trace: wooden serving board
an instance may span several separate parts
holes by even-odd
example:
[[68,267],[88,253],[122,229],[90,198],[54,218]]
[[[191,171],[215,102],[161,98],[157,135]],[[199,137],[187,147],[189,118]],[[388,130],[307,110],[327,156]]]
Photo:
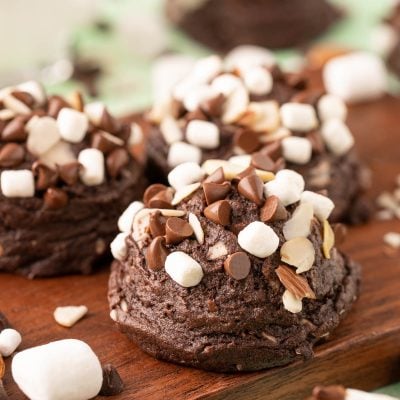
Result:
[[[375,221],[365,226],[352,228],[344,249],[364,266],[362,293],[354,308],[329,341],[316,347],[314,360],[256,373],[229,375],[213,373],[182,367],[155,360],[142,352],[115,329],[109,317],[106,297],[108,273],[106,268],[92,276],[74,276],[52,279],[29,281],[23,278],[9,275],[0,275],[0,310],[4,311],[12,323],[24,336],[21,349],[64,338],[79,338],[90,344],[102,361],[114,364],[119,371],[126,385],[125,391],[114,399],[118,400],[183,399],[235,399],[302,400],[316,384],[338,383],[368,390],[400,380],[400,251],[389,250],[382,242],[383,234],[389,231],[400,231],[400,221],[379,222]],[[384,189],[393,189],[395,176],[400,172],[400,100],[388,97],[377,102],[353,107],[350,120],[350,124],[359,144],[360,153],[373,169],[374,186],[371,191],[372,197]],[[86,317],[71,329],[62,328],[55,323],[52,314],[56,306],[86,304],[90,311]],[[7,360],[7,371],[4,384],[12,400],[24,398],[10,377],[10,360]]]

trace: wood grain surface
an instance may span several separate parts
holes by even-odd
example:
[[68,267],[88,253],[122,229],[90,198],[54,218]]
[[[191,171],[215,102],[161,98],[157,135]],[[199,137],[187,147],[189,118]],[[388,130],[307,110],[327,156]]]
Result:
[[[400,221],[381,222],[373,221],[365,226],[352,228],[344,248],[355,259],[363,264],[363,277],[362,294],[348,317],[336,331],[329,341],[316,347],[314,359],[304,363],[296,363],[289,366],[256,373],[226,375],[185,368],[155,360],[142,352],[115,329],[109,317],[106,297],[108,273],[106,268],[92,276],[74,276],[51,279],[31,281],[16,276],[0,275],[0,310],[4,311],[12,323],[24,335],[21,349],[64,338],[79,338],[90,344],[102,361],[114,364],[119,371],[126,385],[125,391],[114,399],[118,400],[183,399],[237,399],[300,400],[310,393],[313,386],[320,383],[338,383],[369,390],[400,379],[400,253],[389,249],[383,244],[382,237],[388,231],[400,231]],[[373,170],[373,184],[370,195],[375,196],[384,189],[393,189],[396,175],[400,173],[400,100],[389,97],[378,101],[352,107],[350,115],[350,125],[356,137],[360,153]],[[62,328],[55,323],[52,314],[56,306],[86,304],[90,313],[71,329]],[[4,385],[12,400],[25,399],[10,377],[10,359],[8,359]]]

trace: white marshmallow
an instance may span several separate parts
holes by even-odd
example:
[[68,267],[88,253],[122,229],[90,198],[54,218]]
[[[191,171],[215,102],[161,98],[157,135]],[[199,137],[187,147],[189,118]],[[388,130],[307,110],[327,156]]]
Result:
[[192,79],[198,82],[202,83],[206,83],[219,74],[222,70],[222,61],[220,57],[216,55],[212,55],[199,60],[195,64],[193,69],[191,73]]
[[80,306],[71,306],[57,307],[53,314],[55,321],[60,325],[66,327],[71,327],[74,325],[82,318],[87,314],[88,310],[87,306],[82,305]]
[[125,257],[127,253],[126,240],[128,234],[127,232],[123,232],[118,234],[110,244],[111,252],[113,256],[116,260],[122,261]]
[[47,117],[34,117],[30,120],[26,126],[28,133],[27,144],[27,148],[29,152],[36,156],[40,156],[47,152],[52,147],[61,139],[57,123],[55,119],[45,116]]
[[144,204],[142,202],[138,201],[134,201],[127,207],[121,215],[118,220],[118,227],[121,232],[130,232],[133,222],[133,220],[135,216],[138,212],[144,208]]
[[240,85],[229,95],[225,102],[221,119],[224,124],[230,124],[235,122],[246,112],[249,101],[249,96],[246,88]]
[[323,78],[325,87],[328,93],[336,95],[340,97],[347,102],[355,102],[364,100],[368,100],[379,97],[387,91],[387,82],[388,78],[386,69],[382,59],[376,55],[365,52],[356,52],[334,58],[326,63],[323,72]]
[[58,114],[57,121],[58,129],[62,138],[67,141],[73,143],[78,143],[82,141],[86,134],[89,124],[87,116],[83,113],[73,109],[69,108],[62,108]]
[[308,203],[301,203],[296,209],[289,220],[285,222],[283,228],[283,232],[285,239],[289,241],[289,240],[300,237],[305,237],[309,236],[311,229],[311,224],[313,217],[313,208],[312,204]]
[[93,102],[85,105],[84,110],[84,111],[88,118],[93,124],[97,126],[101,123],[101,119],[105,110],[105,105],[101,102]]
[[227,73],[223,73],[225,74],[220,75],[213,80],[211,84],[212,88],[218,93],[222,94],[227,97],[229,97],[238,87],[243,86],[242,81],[236,76],[232,74]]
[[335,206],[333,202],[330,198],[314,192],[308,191],[304,191],[301,195],[300,203],[310,203],[313,207],[313,211],[315,216],[322,221],[328,219]]
[[89,148],[81,151],[78,156],[78,161],[83,167],[80,171],[80,178],[85,185],[90,186],[94,186],[99,185],[104,182],[105,174],[104,161],[104,157],[103,153],[99,150],[94,148]]
[[197,110],[201,104],[201,103],[216,97],[219,94],[209,85],[201,85],[194,88],[184,96],[183,100],[183,104],[186,110],[191,112]]
[[312,144],[308,139],[300,137],[292,136],[283,139],[281,143],[283,156],[287,161],[302,165],[306,164],[310,161],[312,154]]
[[80,340],[66,339],[25,350],[15,355],[12,361],[12,375],[14,380],[27,397],[33,400],[86,400],[95,397],[101,389],[103,378],[101,365],[96,355],[88,345]]
[[43,87],[39,82],[32,80],[31,81],[27,81],[20,84],[16,87],[18,90],[29,93],[34,99],[37,104],[41,105],[45,103],[47,97],[45,91]]
[[332,119],[327,121],[322,125],[321,130],[321,135],[326,145],[331,152],[336,155],[339,156],[343,155],[349,151],[353,147],[354,143],[354,139],[352,134],[347,126],[343,121],[336,119]]
[[363,391],[352,389],[346,389],[346,396],[345,400],[398,400],[398,399],[391,396],[389,396],[382,394],[372,393],[368,393]]
[[273,229],[263,223],[259,221],[254,221],[241,230],[238,235],[238,242],[241,247],[248,252],[253,255],[260,258],[264,258],[269,256],[274,253],[277,249],[279,245],[279,238],[273,230]]
[[160,126],[160,130],[163,137],[165,141],[168,145],[172,145],[171,144],[182,140],[183,138],[183,134],[177,120],[170,116],[166,116],[161,122]]
[[280,112],[282,123],[285,127],[291,130],[300,131],[308,131],[314,129],[318,126],[318,122],[315,110],[313,106],[309,104],[295,103],[286,103],[281,106]]
[[317,107],[319,116],[322,121],[326,121],[330,119],[337,119],[345,121],[347,116],[347,107],[343,100],[339,97],[334,95],[329,94],[325,94],[319,99]]
[[191,162],[187,162],[179,165],[174,168],[168,175],[168,181],[170,185],[176,190],[178,190],[187,185],[201,181],[205,174],[202,168],[196,163]]
[[5,197],[33,197],[35,192],[34,177],[32,171],[28,170],[4,170],[1,174],[0,181],[1,191]]
[[289,170],[281,170],[276,174],[275,179],[264,184],[264,192],[266,197],[273,195],[277,196],[280,199],[284,206],[287,206],[296,202],[299,201],[305,185],[303,177],[299,174],[293,171]]
[[184,287],[192,287],[198,285],[201,281],[204,274],[201,265],[191,257],[185,253],[180,251],[171,253],[167,257],[165,263],[165,270],[167,273],[175,282]]
[[141,127],[138,123],[132,123],[131,126],[131,132],[128,141],[129,146],[132,146],[140,144],[143,140],[144,136],[143,131]]
[[273,79],[271,73],[263,67],[255,67],[247,69],[243,72],[243,79],[246,87],[251,94],[258,95],[266,95],[270,93],[272,89],[273,85]]
[[269,67],[275,65],[276,61],[275,57],[272,52],[264,48],[259,46],[249,45],[242,45],[235,48],[229,52],[225,58],[225,66],[227,70],[232,70],[237,69],[241,70],[246,69],[252,67],[261,66],[265,66]]
[[172,144],[169,149],[167,160],[169,167],[175,167],[183,163],[188,162],[200,163],[202,154],[201,150],[196,146],[183,142],[179,141]]
[[188,123],[186,130],[186,137],[189,143],[202,148],[209,149],[214,149],[218,147],[220,142],[220,135],[218,127],[214,123],[206,121],[198,120],[193,120]]
[[72,150],[70,145],[67,142],[59,141],[45,153],[40,156],[40,161],[44,164],[50,168],[55,169],[57,165],[63,165],[72,162],[76,161],[76,157]]
[[22,339],[20,333],[14,329],[7,328],[7,329],[2,330],[0,333],[0,353],[3,357],[7,357],[14,353],[18,347],[21,343]]
[[298,313],[302,311],[302,301],[294,296],[292,293],[287,290],[286,289],[282,297],[283,304],[285,309],[288,311],[292,313]]

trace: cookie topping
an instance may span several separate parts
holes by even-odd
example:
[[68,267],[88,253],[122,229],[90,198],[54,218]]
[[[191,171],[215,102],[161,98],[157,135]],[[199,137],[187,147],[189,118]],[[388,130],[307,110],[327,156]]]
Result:
[[104,160],[104,156],[102,152],[97,149],[92,148],[90,149],[85,149],[80,152],[78,156],[78,161],[83,167],[80,172],[80,178],[85,185],[89,186],[95,186],[103,183],[105,177]]
[[0,153],[0,167],[8,168],[15,167],[19,165],[23,162],[25,156],[25,152],[24,148],[20,145],[16,143],[8,143],[1,148]]
[[307,281],[304,277],[300,276],[294,272],[292,268],[284,265],[280,265],[275,271],[279,279],[285,288],[298,299],[301,300],[304,298],[308,298],[315,299],[315,294],[309,286]]
[[283,227],[283,233],[286,240],[288,240],[299,237],[305,237],[309,236],[311,229],[311,224],[313,217],[313,206],[309,203],[301,203],[295,210],[292,215],[290,219],[286,221]]
[[227,200],[220,200],[213,203],[206,207],[204,211],[204,215],[210,220],[216,223],[224,226],[230,224],[231,214],[231,206]]
[[1,191],[5,197],[33,197],[35,192],[34,177],[32,171],[26,170],[5,170],[1,172],[0,181]]
[[[221,183],[217,183],[209,182],[205,181],[202,186],[207,204],[209,205],[217,201],[225,198],[230,191],[231,189],[231,184],[228,182]],[[216,176],[215,179],[218,179],[221,178]],[[223,173],[221,170],[222,176],[223,178]]]
[[47,208],[52,209],[57,209],[62,208],[66,206],[68,202],[68,197],[66,193],[61,189],[57,188],[53,188],[49,187],[46,191],[44,195],[44,203]]
[[201,148],[211,149],[218,148],[220,140],[218,127],[213,123],[205,121],[197,120],[191,120],[187,126],[186,131],[186,137],[188,142]]
[[153,271],[157,271],[161,270],[164,266],[166,259],[168,255],[168,251],[164,245],[165,241],[164,237],[159,236],[155,237],[149,246],[146,253],[146,259],[148,267]]
[[325,258],[329,259],[331,258],[330,254],[331,250],[334,246],[335,242],[335,236],[333,231],[328,221],[324,219],[323,224],[323,246],[322,244],[323,251]]
[[285,160],[296,164],[302,165],[306,164],[311,160],[312,152],[312,145],[311,141],[306,138],[296,137],[287,137],[282,140],[282,150],[283,156]]
[[204,243],[204,232],[202,228],[201,224],[198,218],[195,214],[191,213],[189,213],[188,221],[194,232],[196,238],[199,243],[202,244]]
[[334,204],[332,200],[327,197],[320,194],[309,191],[304,191],[301,195],[300,203],[308,203],[312,205],[314,214],[317,218],[321,221],[328,219],[330,215],[334,208]]
[[268,197],[265,202],[260,211],[260,220],[263,222],[273,222],[277,221],[286,220],[288,216],[288,212],[287,211],[277,196],[271,195],[273,196]]
[[178,251],[168,255],[165,262],[165,270],[167,273],[175,282],[184,287],[192,287],[198,285],[202,279],[204,274],[201,265],[191,257],[183,252]]
[[83,113],[70,108],[62,108],[58,114],[57,119],[57,124],[59,132],[61,138],[69,142],[74,143],[78,143],[82,141],[86,134],[88,127],[89,122],[87,116]]
[[315,260],[315,250],[313,245],[309,239],[302,237],[296,237],[296,238],[289,240],[283,244],[280,251],[281,255],[281,260],[286,263],[297,268],[296,273],[299,274],[307,271],[311,269]]
[[224,263],[224,268],[227,274],[236,280],[240,280],[246,278],[250,272],[251,264],[250,260],[246,253],[242,252],[237,252],[227,257]]
[[74,325],[87,314],[88,308],[83,305],[78,306],[65,306],[56,308],[53,314],[55,320],[59,325],[70,328]]
[[263,204],[263,183],[261,179],[254,173],[252,173],[242,178],[239,182],[238,186],[238,190],[241,195],[259,205]]
[[165,234],[167,244],[177,244],[193,235],[193,230],[189,223],[184,220],[180,218],[175,217],[167,218],[166,227],[166,236]]

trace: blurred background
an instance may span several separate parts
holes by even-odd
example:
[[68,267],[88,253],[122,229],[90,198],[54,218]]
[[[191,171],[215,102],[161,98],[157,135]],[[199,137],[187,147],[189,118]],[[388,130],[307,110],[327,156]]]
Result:
[[[211,52],[172,27],[164,16],[163,0],[66,0],[62,1],[46,0],[0,0],[0,45],[4,55],[0,64],[0,87],[33,78],[41,80],[51,92],[67,93],[79,87],[87,96],[100,98],[116,113],[120,115],[144,108],[149,105],[153,95],[152,82],[156,82],[157,91],[163,91],[162,82],[170,67],[184,69],[191,64],[191,60]],[[375,29],[393,5],[394,0],[331,0],[345,11],[345,17],[324,35],[319,37],[318,41],[333,43],[351,48],[375,49]],[[285,68],[292,69],[301,65],[300,53],[295,50],[275,51],[278,58]],[[161,61],[153,63],[162,56]],[[176,53],[184,56],[175,57]]]

